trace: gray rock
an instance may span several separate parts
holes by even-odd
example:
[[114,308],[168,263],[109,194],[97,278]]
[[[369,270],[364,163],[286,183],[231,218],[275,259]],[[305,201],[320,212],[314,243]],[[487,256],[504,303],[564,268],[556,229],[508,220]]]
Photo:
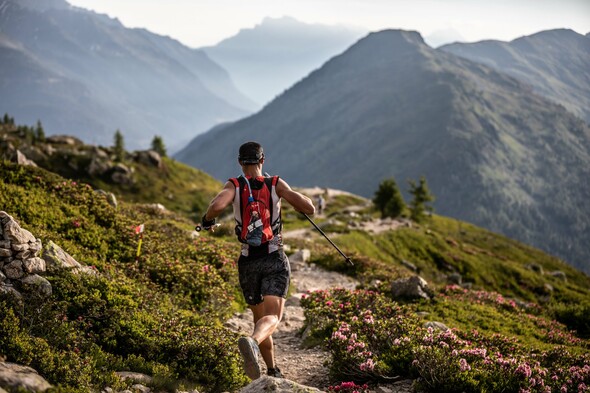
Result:
[[22,298],[22,296],[12,285],[0,284],[0,294],[12,296],[16,299],[20,301]]
[[4,239],[9,241],[12,243],[21,244],[31,242],[35,242],[36,240],[35,238],[28,230],[21,228],[19,224],[11,218],[4,226]]
[[108,203],[116,209],[118,206],[117,198],[116,197],[113,193],[109,192],[106,197]]
[[144,374],[135,372],[125,371],[119,371],[115,373],[124,381],[129,380],[135,383],[142,384],[150,384],[153,382],[153,378],[151,376]]
[[37,257],[32,257],[34,258],[29,258],[23,261],[24,270],[28,273],[42,273],[46,271],[46,265],[45,260],[42,259]]
[[454,284],[461,285],[462,281],[462,277],[461,274],[457,273],[452,273],[447,276],[447,280],[450,284]]
[[0,248],[0,257],[8,257],[12,256],[12,251],[9,249],[4,248]]
[[264,392],[287,393],[300,393],[304,392],[308,393],[323,392],[316,388],[301,385],[291,380],[275,378],[263,375],[239,391],[241,393],[257,393]]
[[12,279],[19,279],[24,276],[24,272],[22,264],[22,261],[18,260],[15,260],[10,263],[4,266],[3,269],[5,274],[7,278]]
[[402,265],[412,271],[417,272],[418,268],[412,263],[406,260],[402,260],[401,263]]
[[[10,249],[11,247],[11,243],[7,240],[0,239],[0,248]],[[2,227],[0,227],[0,232],[2,232]]]
[[449,329],[444,323],[436,321],[429,321],[425,323],[424,323],[423,327],[425,328],[429,328],[430,327],[436,330],[445,331],[449,330]]
[[150,393],[151,391],[152,390],[148,387],[144,385],[140,384],[135,384],[130,388],[132,388],[134,392],[146,393]]
[[52,387],[51,385],[32,368],[12,363],[4,362],[0,362],[0,385],[11,390],[20,389],[31,392],[43,392]]
[[44,278],[36,274],[32,274],[25,277],[21,280],[21,284],[26,291],[39,294],[43,297],[49,297],[52,293],[52,288],[50,283]]
[[134,159],[138,162],[147,165],[153,166],[161,169],[162,163],[162,159],[159,153],[155,151],[151,150],[145,151],[139,151],[134,154]]
[[96,157],[93,157],[91,161],[86,170],[91,176],[98,176],[102,175],[108,171],[112,167],[112,163],[110,161]]
[[391,283],[391,287],[392,295],[394,299],[400,298],[413,299],[420,299],[418,298],[430,299],[428,284],[422,277],[418,276],[411,276],[413,277],[399,279]]
[[289,256],[289,261],[295,263],[299,262],[303,262],[304,263],[309,261],[310,259],[310,250],[308,249],[300,249],[302,250],[298,250]]
[[63,144],[73,146],[78,145],[82,145],[83,143],[81,140],[75,137],[67,135],[53,135],[48,137],[47,136],[46,140],[48,143],[59,144]]
[[50,241],[46,243],[43,253],[43,258],[46,263],[46,270],[49,272],[54,272],[63,269],[79,269],[83,266],[78,262],[60,247],[54,243],[50,239]]
[[24,260],[32,256],[32,254],[30,250],[26,250],[17,253],[13,256],[17,259]]
[[38,256],[39,251],[42,249],[42,243],[40,239],[36,239],[36,241],[34,242],[30,242],[29,244],[29,248],[33,254],[33,256]]
[[550,273],[548,273],[552,276],[556,278],[565,282],[567,282],[567,278],[566,274],[562,271],[554,271]]
[[13,243],[11,246],[12,250],[17,251],[15,252],[20,252],[24,251],[29,250],[29,243],[19,244]]
[[526,268],[533,271],[538,273],[541,275],[545,274],[544,273],[543,267],[540,265],[536,263],[531,263],[524,266],[526,267]]
[[27,158],[28,157],[19,150],[16,150],[15,154],[13,157],[12,161],[17,164],[19,165],[28,166],[32,166],[36,167],[37,166],[35,162]]
[[5,282],[6,278],[6,277],[2,272],[1,270],[0,273],[0,284]]

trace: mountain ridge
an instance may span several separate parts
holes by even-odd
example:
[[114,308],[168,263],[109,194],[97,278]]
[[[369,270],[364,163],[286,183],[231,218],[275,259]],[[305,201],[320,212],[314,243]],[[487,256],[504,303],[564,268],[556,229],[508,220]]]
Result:
[[238,88],[257,101],[260,106],[266,104],[276,96],[333,56],[344,50],[366,32],[346,27],[303,23],[289,16],[281,18],[266,18],[259,24],[252,28],[241,29],[236,35],[225,39],[213,46],[200,48],[214,60],[229,70]]
[[508,42],[497,40],[488,40],[472,43],[458,43],[441,46],[440,50],[447,51],[470,60],[485,64],[510,75],[532,86],[536,92],[553,101],[564,105],[568,110],[584,119],[590,123],[590,85],[588,79],[590,64],[590,39],[586,36],[581,35],[570,29],[553,29],[518,38]]
[[[81,111],[70,111],[60,104],[60,98],[44,99],[35,96],[37,90],[28,91],[28,99],[16,100],[13,95],[17,86],[3,89],[0,103],[6,110],[29,124],[42,117],[49,133],[57,132],[75,134],[90,142],[106,144],[116,129],[121,129],[135,147],[146,146],[154,134],[163,134],[170,147],[174,147],[222,120],[236,119],[245,115],[253,108],[253,103],[235,88],[227,72],[201,52],[193,50],[168,37],[159,36],[141,29],[127,29],[118,20],[76,7],[39,9],[23,7],[16,1],[5,1],[0,18],[3,35],[20,44],[42,61],[47,72],[55,72],[84,86],[85,94],[76,94],[74,99],[83,102],[86,98],[92,102],[85,107],[80,105]],[[26,105],[37,100],[50,109],[42,113],[26,110]],[[5,77],[30,81],[34,77],[25,73],[14,73]],[[41,89],[47,81],[35,79]]]
[[[590,132],[587,124],[569,113],[561,106],[545,99],[521,81],[488,67],[427,46],[417,33],[390,30],[370,34],[342,54],[333,58],[255,114],[197,138],[176,156],[179,160],[203,169],[218,179],[225,179],[239,172],[234,152],[242,141],[258,139],[266,148],[266,170],[280,174],[295,186],[321,185],[345,190],[370,197],[380,180],[393,176],[400,182],[425,175],[437,199],[434,206],[438,212],[500,232],[563,257],[575,265],[588,270],[587,253],[581,245],[590,239],[590,228],[587,223],[590,212],[590,205],[585,197],[590,191],[582,179],[590,177]],[[563,207],[558,200],[572,201]]]

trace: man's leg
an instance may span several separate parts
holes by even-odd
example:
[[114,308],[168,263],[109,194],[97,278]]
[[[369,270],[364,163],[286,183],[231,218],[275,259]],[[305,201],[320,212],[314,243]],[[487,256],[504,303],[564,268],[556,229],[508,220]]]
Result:
[[282,317],[285,299],[278,296],[265,295],[262,303],[250,307],[253,313],[255,325],[253,334],[251,335],[259,344],[259,348],[264,361],[268,368],[275,368],[272,334],[276,329]]

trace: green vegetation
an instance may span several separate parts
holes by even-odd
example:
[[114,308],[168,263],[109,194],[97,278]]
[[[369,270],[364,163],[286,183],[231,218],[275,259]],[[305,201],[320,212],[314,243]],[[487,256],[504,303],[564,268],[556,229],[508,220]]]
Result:
[[124,138],[121,132],[117,129],[114,135],[114,143],[113,150],[116,163],[117,162],[123,162],[125,158],[125,153]]
[[[157,212],[124,203],[116,210],[89,186],[64,179],[40,169],[1,163],[0,205],[45,243],[50,240],[60,245],[79,261],[96,269],[97,275],[77,275],[63,273],[47,276],[53,287],[53,297],[43,301],[32,299],[20,307],[4,297],[0,302],[0,349],[6,360],[32,366],[52,383],[72,392],[85,392],[111,386],[121,386],[113,372],[128,369],[155,375],[157,386],[170,389],[177,387],[196,387],[210,391],[222,391],[239,387],[245,382],[234,346],[237,336],[222,327],[222,323],[242,302],[236,295],[237,279],[233,262],[236,257],[236,249],[210,237],[201,237],[191,240],[192,222],[172,213]],[[134,260],[138,239],[132,228],[141,223],[145,225],[141,258]]]
[[[0,357],[35,368],[62,392],[85,392],[110,386],[119,390],[129,386],[118,378],[114,371],[131,370],[154,376],[153,388],[169,391],[194,388],[207,392],[234,391],[246,383],[235,346],[237,336],[222,326],[226,319],[245,305],[238,290],[233,224],[225,223],[215,234],[191,237],[197,213],[222,186],[207,175],[164,157],[157,165],[127,152],[124,164],[132,167],[130,184],[113,183],[108,176],[90,176],[84,169],[96,155],[114,156],[114,151],[75,143],[68,146],[38,142],[38,151],[60,151],[37,161],[41,166],[77,176],[72,181],[43,169],[0,162],[0,206],[46,244],[51,239],[82,263],[95,269],[96,276],[63,272],[46,275],[54,290],[50,299],[30,298],[22,304],[7,296],[0,296]],[[303,300],[310,334],[307,344],[324,343],[330,354],[329,365],[334,391],[368,391],[362,384],[384,381],[396,375],[416,379],[419,387],[428,392],[509,391],[584,390],[590,381],[590,278],[554,257],[510,239],[467,223],[435,215],[421,223],[403,219],[397,229],[375,234],[357,228],[376,214],[367,200],[348,194],[330,196],[321,224],[355,264],[351,267],[323,238],[290,240],[291,246],[310,248],[313,263],[353,276],[362,283],[356,292],[337,289],[307,294]],[[431,286],[432,300],[397,302],[390,297],[392,281],[418,273]],[[3,138],[22,150],[30,149],[24,128],[2,124]],[[287,229],[306,227],[310,224],[285,203],[284,215]],[[93,186],[118,192],[121,201],[116,209]],[[141,258],[134,257],[139,239],[132,228],[145,223]],[[159,202],[164,197],[171,211],[129,201]],[[427,320],[445,323],[451,330],[441,331],[423,326]],[[86,176],[93,184],[79,181]],[[173,189],[174,199],[165,195]]]
[[397,184],[393,178],[384,180],[380,183],[373,199],[373,202],[375,206],[381,213],[382,218],[388,217],[395,218],[399,217],[403,212],[405,208],[405,203]]
[[166,149],[164,144],[163,139],[161,136],[155,135],[151,143],[151,148],[163,157],[166,157],[167,155]]
[[408,182],[410,186],[410,193],[413,197],[410,203],[411,219],[414,221],[419,223],[424,221],[426,217],[426,214],[432,215],[433,211],[433,207],[430,203],[435,199],[428,188],[425,177],[421,176],[418,186],[412,179]]
[[[34,128],[25,126],[14,126],[11,118],[5,115],[8,119],[0,125],[0,135],[17,148],[23,151],[41,167],[70,179],[89,184],[94,188],[112,192],[122,201],[142,203],[159,203],[169,209],[196,220],[205,208],[210,200],[222,187],[222,184],[203,172],[162,156],[160,167],[140,159],[141,152],[131,153],[110,148],[85,145],[78,141],[72,145],[46,142],[42,141],[37,131],[37,138],[34,147],[27,140],[27,135],[35,136]],[[125,181],[115,181],[113,175],[116,158],[123,158],[122,163],[129,171]],[[121,148],[124,144],[122,134],[116,138]],[[2,153],[2,146],[0,146],[0,157]]]

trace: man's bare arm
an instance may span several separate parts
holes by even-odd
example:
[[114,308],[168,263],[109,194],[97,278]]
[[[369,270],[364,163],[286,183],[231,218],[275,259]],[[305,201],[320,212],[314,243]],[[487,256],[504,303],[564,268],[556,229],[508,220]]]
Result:
[[309,214],[315,214],[315,208],[310,198],[302,194],[291,189],[291,187],[283,180],[279,178],[279,180],[276,186],[276,190],[279,197],[283,198],[290,204],[294,207],[294,209],[302,213]]
[[232,182],[228,181],[225,185],[222,191],[217,194],[211,202],[209,206],[205,215],[205,220],[211,220],[219,216],[223,211],[227,207],[232,204],[235,196],[235,187]]

